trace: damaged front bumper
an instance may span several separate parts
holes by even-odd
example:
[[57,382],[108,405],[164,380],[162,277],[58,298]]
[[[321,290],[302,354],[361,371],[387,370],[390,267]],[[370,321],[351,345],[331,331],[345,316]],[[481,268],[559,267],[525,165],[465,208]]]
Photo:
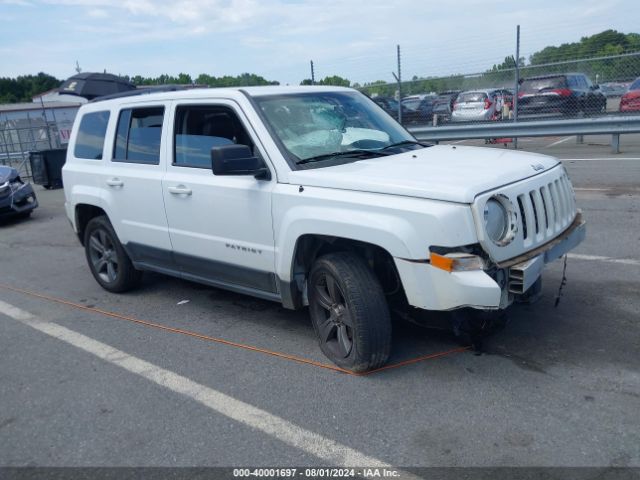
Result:
[[539,278],[545,265],[561,257],[581,243],[584,239],[586,235],[586,222],[583,220],[581,212],[578,212],[574,221],[568,229],[555,239],[541,247],[509,261],[498,265],[499,268],[507,268],[509,273],[508,276],[508,292],[517,295],[525,294]]
[[8,185],[0,191],[0,218],[1,218],[28,213],[37,207],[38,203],[35,192],[30,184],[22,184],[17,188]]
[[504,309],[520,296],[526,295],[539,278],[545,265],[561,257],[574,248],[585,239],[586,225],[579,211],[574,221],[563,233],[548,243],[517,257],[497,264],[486,270],[459,271],[447,272],[426,262],[420,262],[398,258],[394,258],[409,304],[414,307],[429,310],[451,310],[467,307],[485,310]]

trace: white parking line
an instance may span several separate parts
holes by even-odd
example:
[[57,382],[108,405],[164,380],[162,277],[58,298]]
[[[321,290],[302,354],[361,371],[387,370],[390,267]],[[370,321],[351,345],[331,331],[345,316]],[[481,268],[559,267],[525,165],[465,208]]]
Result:
[[573,138],[573,136],[569,136],[558,141],[552,143],[546,146],[545,148],[549,148],[560,144],[565,142],[572,138]]
[[562,162],[569,161],[610,161],[614,160],[623,161],[640,161],[640,157],[602,157],[600,158],[560,158],[559,160],[564,161]]
[[325,460],[331,465],[350,466],[367,466],[390,468],[388,464],[318,434],[302,428],[286,420],[213,389],[155,365],[55,323],[40,320],[29,313],[5,302],[0,301],[0,312],[24,324],[50,336],[87,352],[111,364],[115,365],[165,388],[193,399],[208,408],[235,421],[262,432],[318,458]]
[[640,266],[640,260],[630,259],[621,259],[602,256],[590,255],[579,254],[569,253],[567,257],[579,260],[595,261],[599,261],[613,263],[622,264],[627,265]]

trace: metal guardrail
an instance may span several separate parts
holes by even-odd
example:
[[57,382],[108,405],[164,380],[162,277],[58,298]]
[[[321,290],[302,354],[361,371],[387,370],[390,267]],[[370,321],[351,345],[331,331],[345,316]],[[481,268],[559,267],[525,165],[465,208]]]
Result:
[[557,136],[567,136],[576,135],[580,137],[585,135],[612,134],[611,144],[614,153],[619,153],[620,134],[640,133],[640,115],[629,116],[601,117],[584,119],[584,118],[561,120],[504,122],[494,122],[454,125],[450,124],[436,127],[413,127],[408,129],[417,139],[437,142],[451,140],[508,138]]

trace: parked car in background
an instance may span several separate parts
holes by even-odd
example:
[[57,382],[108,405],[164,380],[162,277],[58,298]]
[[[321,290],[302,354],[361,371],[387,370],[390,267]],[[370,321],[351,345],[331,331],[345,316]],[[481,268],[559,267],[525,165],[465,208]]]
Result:
[[630,85],[628,91],[622,95],[619,108],[620,112],[627,112],[640,111],[640,76]]
[[520,118],[528,116],[574,116],[580,114],[595,114],[606,110],[606,96],[591,81],[585,74],[577,73],[568,73],[566,74],[554,74],[527,78],[523,80],[520,86],[518,96],[518,114]]
[[481,121],[495,120],[500,118],[501,114],[501,97],[496,90],[491,89],[489,90],[476,90],[463,92],[458,95],[454,104],[451,119],[454,122]]
[[598,87],[605,97],[610,98],[621,97],[626,91],[628,87],[628,84],[611,82],[609,83],[602,84]]
[[35,193],[31,184],[24,182],[16,169],[6,166],[0,166],[0,218],[4,218],[12,216],[29,216],[38,205]]
[[402,101],[402,121],[406,124],[419,124],[432,122],[433,110],[433,106],[434,102],[437,97],[435,94],[428,94],[430,95],[405,97]]
[[438,123],[444,123],[451,121],[451,114],[455,100],[462,90],[451,90],[449,91],[440,92],[433,102],[432,113],[438,115]]
[[371,99],[396,120],[398,117],[398,101],[390,97],[377,96]]
[[495,89],[495,94],[498,98],[500,112],[502,108],[505,104],[511,111],[513,108],[513,100],[514,92],[512,89],[502,88]]

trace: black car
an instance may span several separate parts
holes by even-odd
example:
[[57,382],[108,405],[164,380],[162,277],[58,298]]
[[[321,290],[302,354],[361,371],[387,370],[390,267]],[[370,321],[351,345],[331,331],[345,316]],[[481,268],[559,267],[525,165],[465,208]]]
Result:
[[587,115],[606,111],[606,98],[598,88],[598,86],[593,84],[585,74],[577,73],[568,73],[566,74],[553,74],[528,78],[523,80],[519,88],[518,99],[518,117],[543,115],[554,116],[575,116],[581,113]]
[[450,121],[451,115],[456,98],[461,92],[461,90],[452,90],[448,91],[440,92],[433,103],[432,113],[438,115],[438,123],[444,123]]
[[421,98],[417,96],[403,99],[402,104],[402,124],[425,124],[433,122],[433,106],[435,99],[435,95],[428,95]]
[[12,216],[29,216],[38,205],[35,193],[31,185],[23,181],[20,177],[17,170],[13,168],[5,166],[0,166],[0,218]]
[[398,101],[389,97],[385,97],[379,96],[371,99],[390,115],[397,120],[398,116]]

